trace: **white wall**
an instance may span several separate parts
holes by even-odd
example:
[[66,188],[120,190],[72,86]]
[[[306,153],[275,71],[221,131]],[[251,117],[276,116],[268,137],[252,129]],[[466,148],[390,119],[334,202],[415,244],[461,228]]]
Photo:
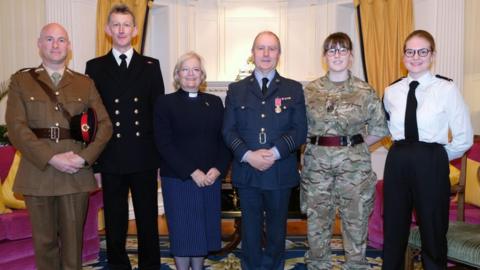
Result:
[[[282,74],[302,81],[308,81],[324,73],[321,61],[321,43],[328,33],[335,31],[345,31],[353,37],[356,51],[358,44],[352,0],[160,0],[156,0],[150,14],[145,53],[160,59],[167,89],[171,90],[172,70],[178,56],[189,50],[195,50],[205,57],[209,81],[230,81],[234,79],[239,69],[245,65],[254,35],[260,30],[269,29],[278,33],[283,44],[283,52],[279,69]],[[0,80],[7,80],[12,73],[21,68],[38,65],[40,61],[36,47],[36,39],[42,24],[55,21],[62,23],[70,33],[73,49],[70,67],[80,72],[84,71],[86,61],[95,56],[95,40],[96,0],[0,0],[0,60]],[[435,72],[452,78],[460,87],[472,113],[472,120],[476,134],[480,134],[480,71],[479,28],[480,0],[414,0],[415,28],[422,28],[432,32],[436,39],[438,50]],[[355,74],[362,76],[360,57],[357,50],[354,69]],[[0,105],[0,123],[4,123],[4,100]]]
[[[42,60],[38,55],[36,42],[39,35],[40,28],[45,24],[45,0],[0,0],[0,35],[1,39],[0,46],[0,81],[4,81],[9,79],[11,74],[24,67],[31,67],[38,66]],[[4,118],[6,102],[6,98],[0,102],[0,124],[4,123]]]
[[480,134],[480,52],[479,48],[480,40],[480,1],[476,0],[465,0],[465,37],[464,48],[465,52],[464,75],[464,96],[471,112],[473,126],[475,134]]
[[[202,1],[188,0],[178,1],[156,0],[150,12],[149,25],[146,41],[145,53],[159,58],[161,62],[165,83],[168,92],[172,91],[171,87],[172,77],[171,73],[177,58],[182,54],[190,50],[196,51],[205,58],[208,81],[231,81],[235,79],[240,69],[245,67],[255,35],[259,32],[265,30],[271,30],[278,34],[282,44],[282,53],[280,61],[279,71],[284,75],[302,81],[309,81],[323,74],[324,70],[321,62],[322,42],[327,35],[334,31],[343,31],[349,33],[354,41],[356,52],[359,52],[358,45],[358,37],[355,24],[356,20],[353,2],[349,0],[298,0],[294,1],[278,0],[206,0]],[[353,67],[354,74],[363,77],[361,61],[359,57]]]

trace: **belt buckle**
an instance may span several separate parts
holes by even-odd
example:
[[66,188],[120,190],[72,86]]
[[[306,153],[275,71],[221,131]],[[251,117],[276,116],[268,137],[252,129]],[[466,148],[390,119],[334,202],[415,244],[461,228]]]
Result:
[[49,128],[50,130],[50,139],[55,141],[57,143],[59,142],[60,134],[60,128],[56,126],[54,126]]
[[259,144],[266,144],[267,140],[267,135],[264,128],[262,128],[259,134]]
[[348,146],[348,147],[352,146],[353,142],[350,137],[351,136],[341,136],[340,139],[340,145],[344,146]]

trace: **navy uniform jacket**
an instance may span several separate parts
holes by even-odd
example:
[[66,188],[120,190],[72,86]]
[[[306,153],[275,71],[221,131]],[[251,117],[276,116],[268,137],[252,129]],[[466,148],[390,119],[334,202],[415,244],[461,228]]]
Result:
[[[257,81],[253,75],[234,83],[230,84],[226,99],[223,133],[226,144],[233,151],[234,159],[232,170],[232,180],[235,187],[255,187],[268,190],[293,187],[297,185],[300,177],[297,168],[297,158],[296,151],[306,141],[307,125],[305,104],[302,85],[295,81],[282,77],[277,73],[269,86],[267,96],[263,96]],[[263,172],[259,171],[252,167],[246,162],[241,162],[242,157],[249,150],[268,149],[274,146],[278,148],[281,158],[276,161],[272,167]]]
[[113,135],[97,162],[96,170],[100,172],[122,174],[141,172],[159,167],[159,155],[155,147],[153,131],[153,107],[158,96],[164,94],[164,85],[158,59],[143,56],[134,51],[127,73],[123,75],[111,51],[108,54],[88,61],[86,67],[86,74],[93,79],[113,124]]

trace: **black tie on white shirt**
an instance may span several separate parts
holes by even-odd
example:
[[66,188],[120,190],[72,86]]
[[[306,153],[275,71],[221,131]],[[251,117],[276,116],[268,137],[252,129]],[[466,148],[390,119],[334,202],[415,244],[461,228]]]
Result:
[[418,141],[419,139],[417,120],[416,114],[417,108],[417,101],[415,95],[415,91],[419,84],[419,81],[412,81],[409,85],[409,91],[407,97],[407,102],[405,116],[405,139],[408,141]]
[[122,71],[126,71],[127,69],[127,64],[126,60],[127,56],[125,54],[121,54],[119,57],[121,60],[120,68]]

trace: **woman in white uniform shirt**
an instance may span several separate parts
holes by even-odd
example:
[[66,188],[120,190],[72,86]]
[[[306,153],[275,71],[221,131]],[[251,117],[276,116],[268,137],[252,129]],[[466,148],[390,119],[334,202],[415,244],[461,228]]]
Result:
[[[394,143],[387,156],[384,179],[384,254],[383,269],[389,270],[404,269],[404,256],[409,234],[412,209],[415,208],[422,241],[422,261],[424,269],[445,269],[447,262],[447,249],[446,236],[448,225],[450,189],[449,174],[449,160],[461,157],[473,144],[473,134],[468,110],[458,89],[451,79],[432,74],[430,70],[436,53],[434,39],[427,31],[416,30],[407,37],[404,46],[403,62],[408,72],[408,76],[396,81],[385,90],[384,103],[390,132]],[[448,129],[452,133],[452,141],[448,141]]]

